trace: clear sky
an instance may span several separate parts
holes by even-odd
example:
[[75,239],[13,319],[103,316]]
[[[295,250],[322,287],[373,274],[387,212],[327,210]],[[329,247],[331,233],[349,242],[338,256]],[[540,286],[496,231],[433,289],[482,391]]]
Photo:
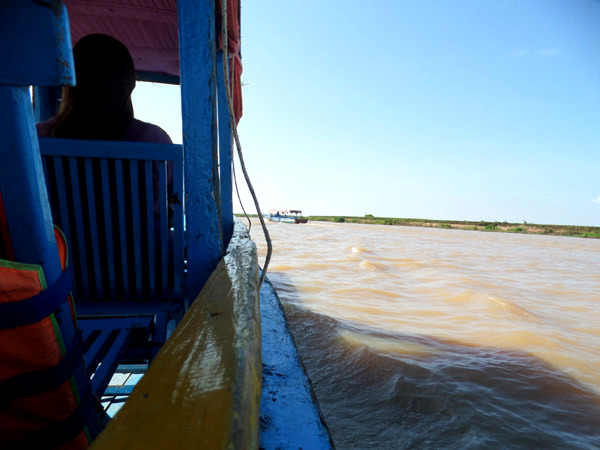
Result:
[[[264,213],[271,209],[301,209],[307,214],[404,217],[588,225],[600,226],[600,0],[460,0],[282,1],[242,0],[242,33],[244,114],[239,127],[244,157]],[[180,143],[179,100],[174,90],[148,84],[135,89],[136,116],[160,124]],[[247,212],[255,212],[247,190],[239,185]],[[242,212],[236,200],[233,210]]]

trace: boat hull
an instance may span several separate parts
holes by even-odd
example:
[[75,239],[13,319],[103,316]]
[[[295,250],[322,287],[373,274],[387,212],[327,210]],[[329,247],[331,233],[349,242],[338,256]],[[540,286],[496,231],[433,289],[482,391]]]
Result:
[[304,218],[286,217],[273,217],[267,216],[267,218],[270,222],[287,223],[296,224],[303,223],[307,223],[308,219]]

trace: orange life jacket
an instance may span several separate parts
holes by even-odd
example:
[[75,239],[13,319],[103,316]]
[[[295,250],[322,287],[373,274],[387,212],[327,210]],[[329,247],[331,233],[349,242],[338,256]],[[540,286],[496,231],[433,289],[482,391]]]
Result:
[[[94,406],[89,380],[85,373],[76,321],[67,268],[67,247],[64,234],[55,226],[55,233],[63,274],[53,286],[48,286],[41,266],[21,263],[0,259],[0,448],[40,448],[85,449],[100,429]],[[65,342],[64,336],[75,336],[70,342]],[[72,328],[66,334],[67,327]]]

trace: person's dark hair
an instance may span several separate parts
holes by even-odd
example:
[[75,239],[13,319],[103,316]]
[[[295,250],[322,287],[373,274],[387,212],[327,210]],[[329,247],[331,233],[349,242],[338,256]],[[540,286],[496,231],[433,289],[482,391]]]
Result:
[[56,125],[51,132],[51,136],[67,138],[109,140],[119,140],[124,138],[127,128],[133,119],[133,106],[131,100],[131,93],[135,87],[136,77],[133,61],[127,47],[115,38],[102,34],[92,34],[82,38],[75,46],[73,50],[76,74],[76,86],[63,88],[63,95]]

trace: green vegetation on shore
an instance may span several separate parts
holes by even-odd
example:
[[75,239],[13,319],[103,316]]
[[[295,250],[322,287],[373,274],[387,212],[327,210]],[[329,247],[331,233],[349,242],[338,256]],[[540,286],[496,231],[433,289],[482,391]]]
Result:
[[[534,224],[525,222],[521,223],[474,221],[433,220],[429,219],[376,217],[369,213],[362,217],[354,216],[307,216],[310,221],[324,221],[344,223],[378,224],[383,225],[428,227],[437,228],[471,230],[477,231],[523,233],[528,234],[540,234],[589,238],[595,238],[600,239],[600,227],[565,225]],[[249,217],[258,217],[254,214]],[[240,214],[235,214],[238,216],[244,216]]]
[[520,223],[473,221],[433,220],[429,219],[376,217],[370,214],[368,214],[363,217],[349,216],[308,216],[310,221],[326,221],[352,223],[372,224],[427,227],[453,229],[473,230],[478,231],[510,232],[515,233],[538,234],[592,238],[600,238],[600,227],[579,226],[569,225],[557,225],[535,224],[525,222]]

